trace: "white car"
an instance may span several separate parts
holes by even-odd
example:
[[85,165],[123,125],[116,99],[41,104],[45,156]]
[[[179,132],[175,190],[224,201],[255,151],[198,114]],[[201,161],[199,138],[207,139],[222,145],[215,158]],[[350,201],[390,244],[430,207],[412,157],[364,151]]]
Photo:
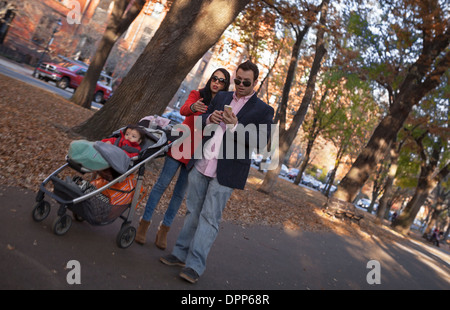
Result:
[[357,200],[356,206],[358,206],[365,209],[368,209],[371,203],[371,200],[364,198]]
[[286,165],[282,164],[281,169],[279,175],[282,176],[286,177],[287,176],[289,172],[289,168]]
[[[336,191],[337,189],[338,188],[334,185],[331,185],[330,189],[330,193],[332,193]],[[324,191],[327,184],[323,184],[323,182],[320,186],[320,190],[323,192]]]
[[[371,200],[364,198],[357,200],[356,206],[362,208],[366,210],[368,209],[371,203]],[[376,211],[378,206],[378,203],[374,203],[373,210],[374,211]]]
[[303,184],[310,187],[314,187],[315,181],[315,179],[311,176],[305,173],[302,175],[301,184]]

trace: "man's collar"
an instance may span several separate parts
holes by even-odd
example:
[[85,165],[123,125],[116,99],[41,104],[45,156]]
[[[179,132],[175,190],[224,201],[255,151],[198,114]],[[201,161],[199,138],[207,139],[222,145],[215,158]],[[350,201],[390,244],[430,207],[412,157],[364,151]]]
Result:
[[253,91],[250,95],[239,98],[236,96],[236,92],[233,92],[233,99],[237,100],[244,99],[246,101],[248,101],[255,93],[255,91]]

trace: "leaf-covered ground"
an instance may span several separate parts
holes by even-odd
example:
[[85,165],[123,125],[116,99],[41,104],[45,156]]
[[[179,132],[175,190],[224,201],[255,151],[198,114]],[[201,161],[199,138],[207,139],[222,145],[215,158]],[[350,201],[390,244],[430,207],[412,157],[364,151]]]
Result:
[[[45,178],[64,163],[70,142],[81,138],[69,133],[69,129],[90,117],[95,111],[86,110],[58,96],[0,74],[0,185],[17,186],[37,191],[40,184]],[[376,238],[395,239],[403,238],[389,230],[387,226],[379,227],[373,224],[371,216],[367,215],[361,222],[360,226],[354,223],[339,220],[324,213],[321,207],[327,199],[321,194],[313,190],[295,185],[283,179],[279,179],[272,193],[267,195],[257,191],[258,185],[262,182],[264,175],[252,168],[245,190],[235,190],[224,212],[224,220],[246,225],[258,224],[263,225],[276,225],[293,234],[305,231],[333,231],[340,234],[351,235],[366,239]],[[157,159],[148,165],[144,183],[147,192],[154,183],[162,166],[163,159]],[[161,200],[156,212],[163,212],[168,204],[173,188],[172,183]],[[139,207],[141,213],[147,199],[145,196]],[[185,212],[184,202],[178,214],[181,215]]]

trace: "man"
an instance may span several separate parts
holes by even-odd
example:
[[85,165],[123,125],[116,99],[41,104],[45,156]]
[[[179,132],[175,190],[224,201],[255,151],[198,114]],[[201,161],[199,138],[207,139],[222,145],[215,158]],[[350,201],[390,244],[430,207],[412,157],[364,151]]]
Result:
[[[205,270],[207,256],[217,236],[222,213],[233,189],[244,189],[250,168],[250,156],[253,146],[266,147],[260,143],[260,140],[268,142],[274,112],[273,108],[258,99],[254,91],[259,73],[258,66],[247,60],[236,69],[235,92],[219,92],[211,103],[206,113],[202,115],[202,125],[207,128],[215,124],[215,131],[212,137],[205,134],[203,156],[200,160],[191,159],[187,168],[192,168],[188,177],[188,187],[186,203],[187,211],[183,226],[172,253],[159,259],[165,264],[183,266],[180,277],[192,283],[196,283]],[[244,128],[252,128],[249,132],[240,133]]]

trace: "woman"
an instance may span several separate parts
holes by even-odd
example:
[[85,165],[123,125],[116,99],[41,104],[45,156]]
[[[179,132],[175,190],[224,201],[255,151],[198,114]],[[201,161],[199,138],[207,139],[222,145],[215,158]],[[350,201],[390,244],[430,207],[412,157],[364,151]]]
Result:
[[[145,209],[144,214],[139,224],[135,241],[140,244],[145,244],[146,238],[146,234],[150,225],[153,212],[159,202],[162,195],[172,180],[179,167],[180,171],[173,194],[163,220],[160,224],[157,233],[155,243],[157,247],[164,250],[167,245],[167,234],[173,221],[184,198],[187,186],[187,178],[188,172],[185,166],[191,158],[195,148],[193,136],[191,133],[191,149],[188,156],[180,156],[181,151],[175,156],[169,151],[160,175],[149,196]],[[211,76],[206,85],[203,89],[191,91],[187,100],[180,110],[180,114],[186,116],[183,124],[188,126],[192,134],[194,131],[194,117],[203,114],[214,97],[220,91],[228,91],[230,83],[230,73],[225,69],[219,67]]]

